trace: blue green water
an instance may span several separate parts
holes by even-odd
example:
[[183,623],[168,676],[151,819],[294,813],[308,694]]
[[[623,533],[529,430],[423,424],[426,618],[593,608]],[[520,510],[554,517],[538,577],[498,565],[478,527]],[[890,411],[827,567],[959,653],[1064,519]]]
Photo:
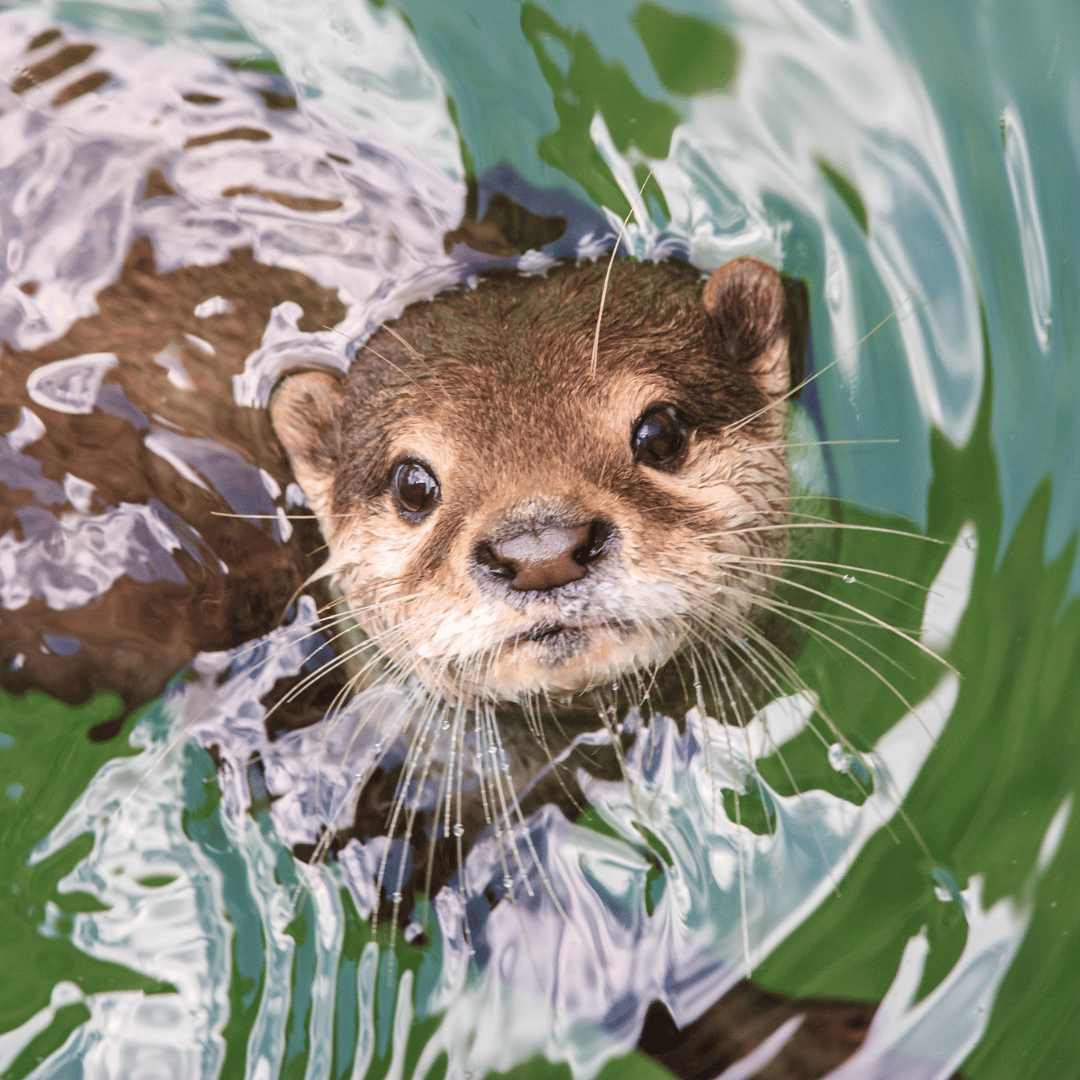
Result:
[[[821,420],[829,440],[891,440],[833,450],[831,464],[851,522],[922,532],[945,545],[868,532],[846,534],[836,560],[931,584],[958,535],[975,559],[953,575],[958,602],[941,615],[948,629],[929,638],[961,675],[934,742],[914,764],[900,817],[842,849],[835,886],[810,872],[789,881],[763,856],[762,895],[793,918],[762,910],[753,977],[784,993],[882,1000],[924,951],[913,994],[934,1004],[931,1016],[898,1009],[894,1045],[960,1067],[969,1078],[1075,1077],[1080,1069],[1080,886],[1072,869],[1079,838],[1073,808],[1080,755],[1080,614],[1075,546],[1080,517],[1080,371],[1073,360],[1080,138],[1080,11],[1071,5],[784,3],[490,3],[302,6],[240,0],[231,6],[32,4],[20,10],[129,39],[133,51],[179,42],[199,53],[281,71],[320,116],[409,149],[447,182],[446,207],[462,177],[508,162],[527,183],[564,190],[615,222],[632,210],[626,245],[639,256],[672,238],[703,268],[751,252],[808,281],[816,366],[841,358],[816,384]],[[622,1038],[534,989],[469,969],[456,941],[430,928],[430,945],[377,948],[347,874],[311,872],[290,855],[287,829],[255,795],[235,813],[234,777],[217,773],[197,738],[175,740],[219,672],[226,672],[219,720],[243,713],[240,660],[176,685],[107,745],[89,743],[85,731],[117,709],[107,695],[72,710],[33,694],[0,702],[0,1049],[0,1076],[362,1076],[400,1076],[443,1060],[506,1076],[661,1075]],[[650,822],[675,869],[656,877],[618,790],[595,790],[595,817],[552,829],[610,911],[632,911],[645,929],[675,911],[700,934],[701,956],[742,957],[741,928],[722,887],[678,909],[676,881],[692,881],[696,854],[716,839],[692,811],[699,793],[688,780],[654,782],[676,808]],[[880,748],[909,711],[886,686],[837,646],[813,641],[799,657],[799,672],[858,749]],[[794,796],[786,769],[828,809],[862,800],[797,724],[782,757],[764,755],[760,774],[781,808]],[[883,636],[873,640],[903,667],[903,695],[913,704],[943,693],[941,665]],[[916,588],[858,598],[877,617],[919,630],[924,598]],[[525,1032],[534,1011],[548,1028]]]

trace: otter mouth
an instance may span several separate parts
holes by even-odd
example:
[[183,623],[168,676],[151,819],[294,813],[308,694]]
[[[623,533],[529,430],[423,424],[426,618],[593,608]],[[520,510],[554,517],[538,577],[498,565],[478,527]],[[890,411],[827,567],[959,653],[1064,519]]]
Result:
[[581,627],[570,627],[560,624],[541,625],[523,636],[521,640],[534,642],[541,648],[543,661],[547,663],[556,663],[578,655],[588,648],[591,636],[589,630]]
[[548,644],[568,634],[587,634],[589,629],[582,627],[572,627],[559,623],[551,623],[549,624],[541,624],[526,633],[517,635],[514,644],[525,641],[531,641],[543,644]]
[[532,628],[511,637],[505,644],[511,648],[532,642],[541,647],[543,663],[555,663],[579,655],[588,649],[594,633],[603,630],[626,634],[630,628],[620,622],[602,622],[584,625],[571,625],[558,622],[541,622]]

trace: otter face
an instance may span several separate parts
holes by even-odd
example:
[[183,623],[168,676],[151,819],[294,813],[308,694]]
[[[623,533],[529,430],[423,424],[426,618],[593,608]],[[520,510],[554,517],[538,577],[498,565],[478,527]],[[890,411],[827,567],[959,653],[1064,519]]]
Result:
[[555,267],[543,278],[499,277],[409,308],[397,322],[373,335],[343,380],[317,371],[287,378],[271,404],[273,424],[327,539],[335,575],[360,626],[398,667],[449,700],[518,700],[532,694],[567,695],[656,668],[684,648],[714,648],[728,635],[743,635],[786,550],[788,513],[784,396],[790,387],[785,287],[777,272],[746,257],[725,265],[705,283],[685,264],[614,264],[594,368],[591,354],[606,264]]

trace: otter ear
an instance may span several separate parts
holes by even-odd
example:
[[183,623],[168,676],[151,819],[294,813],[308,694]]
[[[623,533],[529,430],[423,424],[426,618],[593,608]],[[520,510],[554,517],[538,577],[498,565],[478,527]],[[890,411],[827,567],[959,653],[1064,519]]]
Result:
[[747,371],[765,394],[771,398],[779,398],[791,389],[791,361],[789,357],[789,338],[787,291],[779,273],[767,263],[752,257],[740,257],[722,266],[710,276],[704,287],[702,298],[703,306],[715,323],[720,333],[725,358]]
[[300,486],[317,512],[327,499],[340,449],[340,430],[339,417],[344,398],[344,389],[340,377],[325,371],[305,371],[287,377],[273,393],[270,404],[270,414],[273,428],[286,452]]

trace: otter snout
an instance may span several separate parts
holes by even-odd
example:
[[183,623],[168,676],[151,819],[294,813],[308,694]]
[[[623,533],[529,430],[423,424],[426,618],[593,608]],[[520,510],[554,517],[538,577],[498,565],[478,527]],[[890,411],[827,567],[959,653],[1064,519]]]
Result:
[[549,591],[582,579],[588,574],[589,567],[602,557],[612,529],[610,522],[597,519],[582,524],[568,525],[553,522],[539,523],[502,536],[481,539],[474,547],[473,558],[478,570],[487,577],[505,582],[515,592],[540,592]]

